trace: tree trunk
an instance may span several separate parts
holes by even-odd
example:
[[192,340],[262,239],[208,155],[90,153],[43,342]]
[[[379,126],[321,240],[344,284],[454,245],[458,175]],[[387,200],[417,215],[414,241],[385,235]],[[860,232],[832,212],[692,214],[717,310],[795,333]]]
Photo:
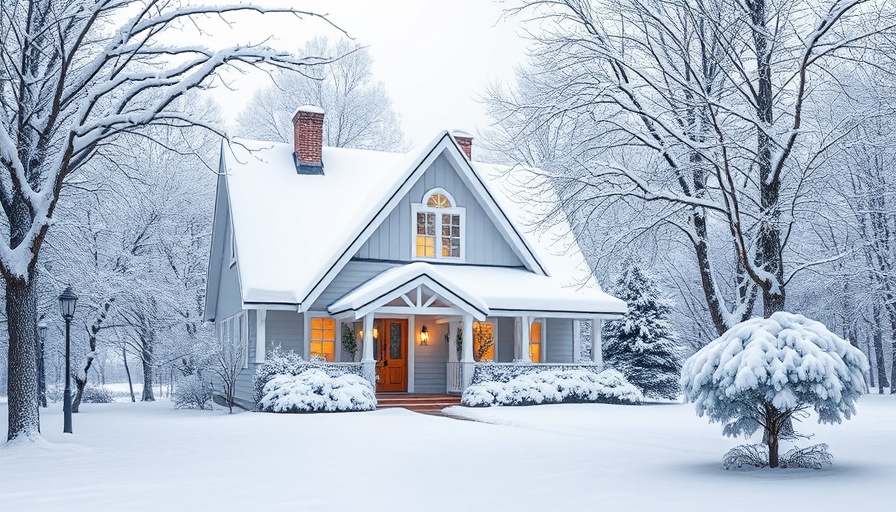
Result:
[[124,366],[128,382],[130,395],[132,402],[136,402],[133,388],[132,379],[127,360],[126,348],[123,345],[122,350]]
[[765,406],[765,432],[768,437],[763,441],[767,444],[769,451],[769,467],[776,468],[779,466],[779,435],[782,427],[791,419],[788,417],[782,421],[779,419],[780,413],[773,405],[767,403]]
[[6,312],[9,341],[8,356],[7,390],[8,396],[8,433],[7,440],[38,435],[40,431],[40,424],[38,403],[36,399],[38,395],[37,356],[36,344],[37,336],[36,322],[37,314],[37,300],[34,279],[24,280],[6,278]]
[[883,349],[883,334],[881,312],[881,306],[876,303],[872,306],[873,318],[873,339],[875,354],[877,381],[878,390],[880,394],[884,394],[884,388],[891,387],[887,379],[886,372],[885,359]]
[[142,345],[142,359],[144,380],[143,385],[142,401],[154,401],[153,388],[153,334],[151,330],[146,330],[141,337]]

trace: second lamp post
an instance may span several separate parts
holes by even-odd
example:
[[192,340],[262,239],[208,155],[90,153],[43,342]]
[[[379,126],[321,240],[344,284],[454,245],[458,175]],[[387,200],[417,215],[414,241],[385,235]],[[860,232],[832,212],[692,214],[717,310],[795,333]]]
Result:
[[72,433],[72,401],[70,383],[71,378],[70,369],[70,323],[73,318],[78,297],[69,285],[59,297],[61,315],[65,321],[66,328],[65,333],[65,371],[64,410],[64,433]]

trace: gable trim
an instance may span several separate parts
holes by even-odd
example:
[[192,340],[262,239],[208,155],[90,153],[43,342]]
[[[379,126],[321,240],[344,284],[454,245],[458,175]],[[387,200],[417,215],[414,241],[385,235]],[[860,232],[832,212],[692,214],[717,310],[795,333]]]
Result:
[[[298,309],[302,312],[307,311],[336,275],[397,206],[413,185],[430,166],[425,164],[444,152],[452,156],[455,164],[459,168],[461,177],[472,174],[476,179],[467,178],[474,194],[478,195],[481,205],[492,222],[496,222],[500,232],[511,237],[510,244],[519,254],[523,262],[532,271],[541,275],[548,275],[535,253],[528,245],[522,235],[507,216],[449,133],[445,131],[430,147],[423,157],[418,160],[398,186],[365,224],[362,229],[316,282],[302,300]],[[443,145],[446,139],[450,141],[450,145]]]

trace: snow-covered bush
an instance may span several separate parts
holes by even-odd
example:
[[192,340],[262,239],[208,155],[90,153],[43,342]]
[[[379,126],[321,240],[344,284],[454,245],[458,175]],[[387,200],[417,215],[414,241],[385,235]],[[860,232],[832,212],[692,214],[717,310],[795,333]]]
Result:
[[89,386],[84,388],[82,399],[82,403],[110,403],[114,402],[114,398],[110,390],[102,386]]
[[628,312],[619,320],[606,322],[603,332],[604,342],[604,360],[608,366],[619,371],[647,397],[676,399],[680,391],[681,356],[669,320],[673,303],[663,296],[656,280],[633,259],[625,259],[621,272],[614,281],[612,293],[628,303]]
[[357,363],[328,363],[317,361],[307,361],[292,351],[285,351],[278,347],[274,347],[271,353],[267,355],[265,362],[256,369],[253,382],[254,388],[254,399],[256,403],[256,407],[261,408],[261,401],[266,395],[265,387],[274,378],[282,376],[297,376],[311,370],[318,370],[331,377],[336,378],[345,375],[353,375],[361,378],[362,366]]
[[295,375],[282,374],[274,376],[263,387],[263,394],[258,403],[259,410],[266,412],[290,413],[305,412],[333,412],[374,410],[376,406],[376,399],[373,387],[370,382],[356,375],[349,374],[333,377],[318,369],[312,368]]
[[724,423],[723,431],[727,436],[750,435],[762,428],[769,447],[768,460],[770,468],[779,466],[778,442],[782,427],[793,417],[810,408],[815,409],[821,423],[839,423],[844,418],[849,419],[855,412],[855,402],[865,390],[863,375],[869,364],[863,353],[830,331],[821,323],[788,312],[779,312],[766,319],[756,318],[738,324],[685,361],[681,382],[686,401],[695,403],[698,416],[707,415],[710,421]]
[[[802,449],[794,447],[779,458],[779,465],[783,468],[795,468],[818,469],[832,465],[833,456],[827,451],[829,445],[823,443]],[[723,467],[727,469],[749,467],[763,468],[769,466],[769,449],[767,444],[749,444],[738,446],[729,451],[723,458]]]
[[182,409],[194,409],[207,410],[212,408],[211,402],[213,397],[212,388],[208,382],[203,380],[196,375],[189,375],[180,379],[173,393],[173,399],[175,408]]
[[[585,369],[534,371],[517,375],[505,380],[485,380],[480,375],[480,380],[467,387],[462,396],[462,404],[469,406],[523,405],[596,402],[620,404],[639,404],[643,398],[639,390],[627,382],[619,372],[614,370],[605,370],[599,374]],[[498,365],[486,365],[493,369],[502,367]]]

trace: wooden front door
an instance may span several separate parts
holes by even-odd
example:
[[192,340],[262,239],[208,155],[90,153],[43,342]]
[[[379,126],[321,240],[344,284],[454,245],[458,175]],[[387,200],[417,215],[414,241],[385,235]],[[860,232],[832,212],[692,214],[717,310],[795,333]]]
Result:
[[408,321],[404,319],[379,319],[374,322],[375,330],[378,336],[374,346],[376,354],[378,379],[376,388],[377,392],[398,392],[407,391],[407,349]]

